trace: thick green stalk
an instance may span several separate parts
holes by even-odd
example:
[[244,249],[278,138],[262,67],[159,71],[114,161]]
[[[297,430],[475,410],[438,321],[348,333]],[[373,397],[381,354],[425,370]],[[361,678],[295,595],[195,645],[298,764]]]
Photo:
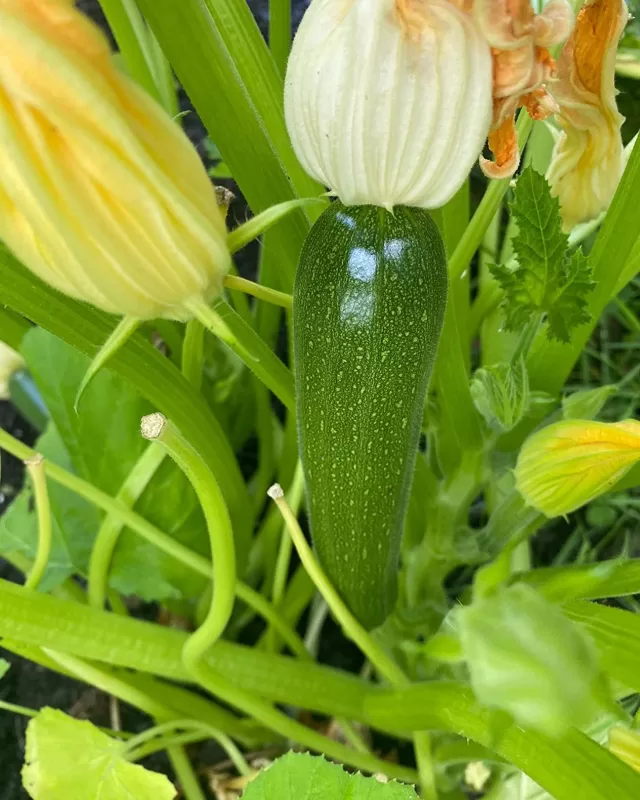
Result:
[[196,493],[205,516],[213,561],[211,602],[205,621],[189,638],[183,649],[183,659],[189,671],[196,677],[199,672],[199,664],[207,650],[221,637],[232,614],[235,595],[236,571],[234,543],[231,523],[225,503],[215,478],[198,453],[166,418],[156,413],[143,418],[140,431],[146,439],[158,443],[167,452],[189,479]]

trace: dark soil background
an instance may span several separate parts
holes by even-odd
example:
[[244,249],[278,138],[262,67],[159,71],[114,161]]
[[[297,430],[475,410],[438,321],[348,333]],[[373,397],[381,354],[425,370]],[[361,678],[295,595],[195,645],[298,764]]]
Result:
[[[36,709],[45,706],[59,708],[78,718],[86,718],[99,725],[111,725],[109,700],[102,692],[51,672],[26,660],[4,652],[12,667],[0,683],[0,700]],[[0,710],[0,800],[21,800],[29,796],[22,787],[20,774],[24,756],[26,718]],[[0,514],[8,507],[22,486],[24,469],[22,463],[3,451],[0,456]],[[0,426],[31,446],[37,437],[37,433],[16,411],[10,402],[0,401]],[[204,127],[183,95],[182,100],[183,109],[192,111],[184,119],[184,127],[204,160],[208,160],[207,150],[203,145],[206,135]],[[122,729],[136,733],[149,726],[149,718],[126,705],[119,705]],[[229,212],[231,223],[245,221],[248,213],[247,206],[233,181],[222,181],[237,196]],[[264,36],[268,37],[268,0],[247,0]],[[106,30],[107,26],[99,4],[96,0],[79,0],[78,6]],[[206,746],[198,751],[198,763],[212,766],[221,760],[220,751],[212,746]],[[257,260],[257,246],[243,250],[241,272],[250,274],[255,271]],[[162,754],[143,761],[148,768],[167,772],[173,780],[168,760]],[[0,578],[20,582],[24,578],[9,564],[0,558]],[[296,28],[310,0],[293,0],[293,21]]]

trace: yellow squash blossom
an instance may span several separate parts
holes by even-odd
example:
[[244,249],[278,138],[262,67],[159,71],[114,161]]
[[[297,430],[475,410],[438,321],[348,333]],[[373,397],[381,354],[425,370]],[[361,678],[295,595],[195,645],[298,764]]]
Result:
[[640,459],[640,422],[633,420],[611,423],[576,420],[566,420],[548,426],[530,437],[521,448],[515,472],[516,486],[528,504],[550,517],[564,515],[584,505],[613,487]]
[[565,46],[558,62],[557,81],[550,87],[559,108],[557,119],[563,131],[556,145],[547,177],[551,185],[553,194],[559,198],[565,227],[568,231],[578,223],[594,219],[609,206],[624,169],[623,146],[620,131],[624,119],[618,111],[616,103],[615,74],[617,46],[629,16],[625,0],[588,0],[578,16],[574,32]]
[[547,83],[552,79],[555,67],[549,48],[564,41],[570,33],[573,25],[573,13],[567,0],[551,0],[540,14],[534,14],[530,0],[476,0],[474,7],[475,17],[492,48],[493,60],[493,115],[488,144],[495,157],[495,162],[481,157],[480,165],[489,178],[503,178],[512,176],[519,165],[520,157],[515,126],[515,114],[522,105],[535,120],[545,119],[555,111],[556,107],[547,90]]
[[0,400],[5,400],[10,397],[9,384],[13,374],[24,367],[25,363],[21,355],[15,351],[5,343],[0,341]]
[[215,192],[189,140],[163,110],[114,65],[105,36],[67,0],[0,0],[0,237],[34,273],[61,291],[111,312],[142,319],[160,316],[185,318],[184,304],[194,298],[210,298],[219,292],[230,263],[224,218],[217,206]]

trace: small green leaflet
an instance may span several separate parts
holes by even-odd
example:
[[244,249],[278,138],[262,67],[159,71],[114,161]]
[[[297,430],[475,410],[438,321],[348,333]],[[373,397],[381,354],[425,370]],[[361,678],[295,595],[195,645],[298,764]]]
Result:
[[518,180],[510,209],[519,229],[512,242],[517,265],[494,265],[490,267],[492,275],[499,283],[505,295],[502,307],[507,330],[520,330],[536,314],[545,314],[548,325],[547,337],[568,343],[573,328],[589,322],[586,297],[594,288],[588,261],[580,249],[568,256],[568,236],[563,233],[558,199],[551,197],[549,186],[545,178],[529,166],[522,173]]
[[25,764],[22,771],[23,786],[34,800],[171,800],[178,794],[167,777],[131,763],[123,758],[125,743],[112,738],[87,721],[77,720],[56,709],[44,708],[27,725]]
[[321,757],[312,756],[308,754],[288,753],[262,772],[256,779],[249,784],[243,795],[243,800],[418,800],[416,793],[412,787],[394,782],[382,783],[375,778],[366,778],[359,774],[354,775],[346,773],[340,766],[326,761]]
[[10,664],[4,659],[0,658],[0,679],[4,677],[10,668]]

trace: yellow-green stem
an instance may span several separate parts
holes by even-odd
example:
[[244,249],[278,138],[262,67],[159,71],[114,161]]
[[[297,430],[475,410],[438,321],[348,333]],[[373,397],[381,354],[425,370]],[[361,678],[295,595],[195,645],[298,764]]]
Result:
[[26,460],[25,464],[32,482],[37,513],[38,539],[36,557],[31,570],[25,582],[25,588],[36,590],[44,574],[50,557],[52,532],[51,525],[51,513],[45,471],[45,459],[39,454]]

